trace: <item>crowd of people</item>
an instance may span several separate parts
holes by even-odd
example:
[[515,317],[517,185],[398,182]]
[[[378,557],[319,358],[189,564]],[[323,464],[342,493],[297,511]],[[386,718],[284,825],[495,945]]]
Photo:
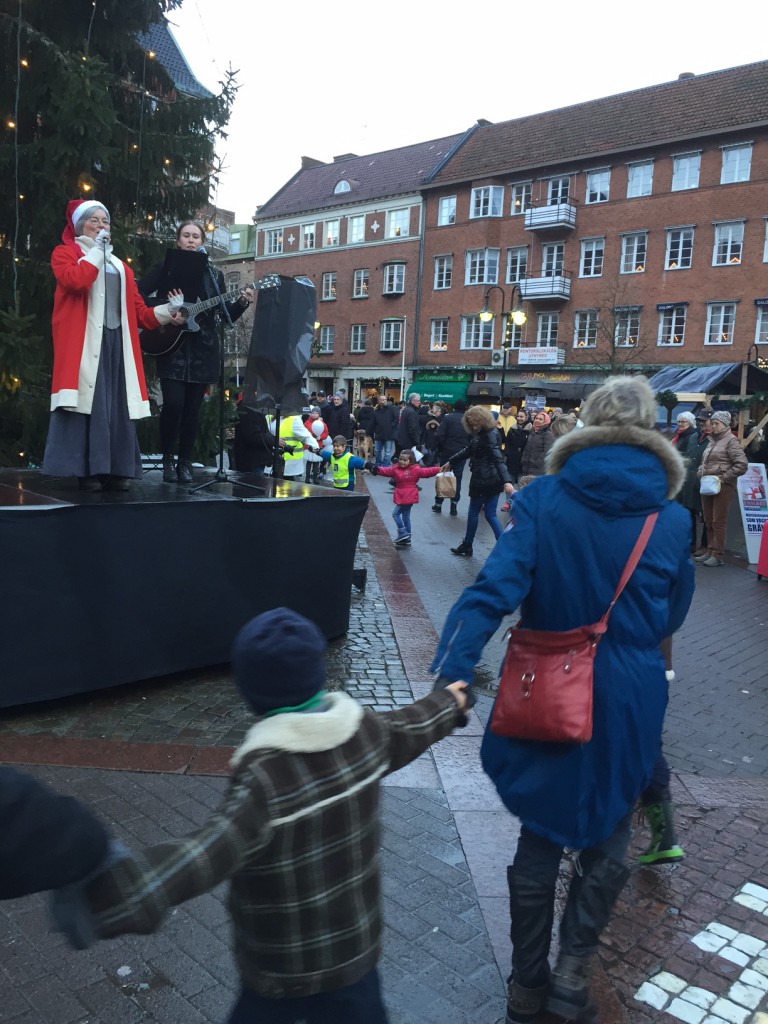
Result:
[[[520,610],[523,630],[565,634],[613,614],[594,652],[592,738],[579,744],[520,739],[485,728],[481,762],[505,806],[522,824],[508,877],[512,948],[506,1024],[534,1024],[546,1014],[581,1024],[598,1021],[589,990],[590,964],[625,881],[631,814],[639,801],[655,809],[652,842],[640,861],[652,865],[684,856],[673,835],[668,770],[661,748],[671,669],[671,636],[682,626],[693,596],[695,560],[705,568],[723,566],[727,515],[748,462],[728,410],[681,412],[671,439],[658,430],[655,396],[643,378],[616,376],[597,389],[578,412],[546,409],[427,404],[415,392],[400,404],[380,394],[351,411],[345,391],[312,394],[308,411],[291,411],[277,423],[253,407],[241,406],[234,441],[235,469],[259,475],[280,464],[284,477],[353,491],[359,469],[390,479],[399,549],[412,545],[412,507],[419,502],[421,480],[453,473],[450,515],[458,515],[465,465],[469,500],[464,538],[452,553],[470,557],[482,512],[494,536],[494,546],[476,581],[464,590],[446,618],[432,663],[436,691],[409,707],[381,714],[361,707],[345,693],[325,692],[325,639],[316,625],[289,609],[273,609],[245,624],[232,645],[232,676],[256,720],[231,760],[234,779],[221,807],[194,834],[132,854],[87,809],[10,768],[0,768],[0,900],[55,888],[54,919],[76,947],[116,934],[154,931],[173,906],[230,879],[230,906],[241,989],[229,1024],[297,1020],[387,1024],[377,971],[381,934],[378,799],[380,777],[407,764],[466,720],[476,664],[504,618]],[[52,415],[43,471],[77,477],[84,490],[124,489],[141,470],[133,421],[149,411],[137,332],[183,321],[184,292],[167,284],[157,266],[139,284],[111,250],[109,213],[101,203],[73,201],[52,263],[56,281]],[[166,483],[192,480],[188,462],[204,387],[215,371],[202,346],[158,364],[165,407],[161,425]],[[558,955],[549,962],[560,864],[565,850],[577,851],[561,920]],[[178,228],[177,247],[200,253],[205,234],[191,221]],[[233,320],[252,300],[244,291],[228,311]],[[512,515],[504,529],[497,514],[502,492]],[[437,495],[431,511],[441,515],[445,498]]]

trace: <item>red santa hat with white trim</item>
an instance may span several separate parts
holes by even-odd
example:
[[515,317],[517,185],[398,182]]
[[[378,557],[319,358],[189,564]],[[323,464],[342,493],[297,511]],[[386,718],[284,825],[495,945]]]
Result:
[[94,209],[101,209],[109,217],[109,212],[104,204],[96,200],[79,200],[68,200],[67,213],[67,222],[62,237],[63,242],[68,243],[72,243],[77,235],[76,228],[77,224]]

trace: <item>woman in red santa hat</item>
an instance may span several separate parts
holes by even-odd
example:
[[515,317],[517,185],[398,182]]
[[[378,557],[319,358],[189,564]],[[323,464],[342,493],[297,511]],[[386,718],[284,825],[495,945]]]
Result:
[[138,328],[152,329],[171,322],[184,302],[181,293],[169,296],[169,303],[149,309],[138,294],[132,271],[113,254],[110,239],[110,214],[103,204],[94,200],[71,200],[67,209],[67,220],[61,243],[52,253],[51,262],[56,281],[52,325],[54,359],[50,425],[42,469],[46,475],[76,476],[82,489],[92,491],[104,489],[128,490],[131,478],[141,477],[140,454],[133,421],[150,415],[138,337]]

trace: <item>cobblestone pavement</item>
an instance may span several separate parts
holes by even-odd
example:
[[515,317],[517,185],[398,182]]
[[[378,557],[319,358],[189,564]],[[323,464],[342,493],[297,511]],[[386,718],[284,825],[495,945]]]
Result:
[[[700,570],[693,611],[675,643],[676,681],[668,716],[665,746],[673,768],[681,839],[689,857],[678,866],[634,870],[602,945],[594,982],[605,1024],[687,1021],[696,1024],[768,1024],[768,898],[768,815],[766,705],[768,585],[743,568]],[[509,960],[506,872],[518,831],[479,768],[478,745],[492,701],[482,695],[469,726],[387,781],[383,802],[382,858],[386,925],[382,973],[392,1024],[497,1023],[504,1018],[503,980]],[[126,841],[138,845],[181,834],[200,823],[221,798],[229,753],[250,723],[223,667],[0,713],[0,759],[26,765],[59,789],[86,798]],[[77,954],[48,932],[43,897],[0,904],[0,1020],[17,1024],[130,1024],[141,1021],[223,1022],[236,986],[221,890],[175,910],[158,936],[120,939]],[[404,552],[392,547],[391,494],[384,480],[367,480],[372,499],[355,564],[368,569],[366,591],[353,591],[350,633],[328,652],[330,685],[345,688],[368,706],[390,708],[409,701],[431,687],[428,669],[436,637],[450,604],[479,569],[493,535],[481,522],[473,559],[454,558],[447,549],[463,536],[464,519],[431,513],[429,481],[414,512],[414,546]],[[480,690],[490,694],[502,647],[497,636],[487,647],[477,678]],[[648,840],[641,825],[634,829],[633,854]]]

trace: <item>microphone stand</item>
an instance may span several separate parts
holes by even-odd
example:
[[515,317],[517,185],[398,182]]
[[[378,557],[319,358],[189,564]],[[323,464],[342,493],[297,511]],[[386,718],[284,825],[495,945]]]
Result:
[[[224,296],[221,291],[215,270],[210,255],[206,252],[208,270],[215,293],[219,300],[218,305],[222,314],[217,327],[219,346],[219,367],[220,371],[219,382],[219,459],[218,468],[213,478],[190,489],[190,494],[209,487],[213,484],[227,482],[229,478],[224,468],[224,377],[225,369],[224,346],[224,318],[230,327],[234,327],[234,323],[228,310]],[[260,490],[261,488],[256,485],[238,481],[237,486]]]

